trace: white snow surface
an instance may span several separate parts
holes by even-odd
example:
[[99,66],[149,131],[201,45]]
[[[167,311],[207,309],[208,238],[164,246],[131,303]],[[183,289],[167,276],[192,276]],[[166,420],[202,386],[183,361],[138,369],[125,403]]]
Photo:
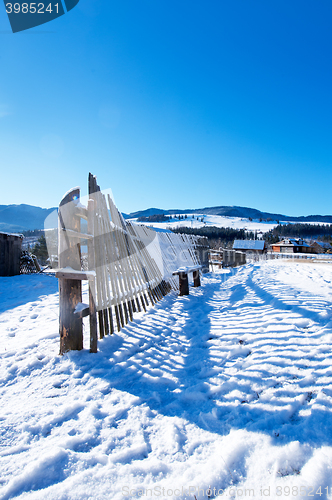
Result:
[[[221,216],[216,215],[196,214],[188,213],[186,219],[179,219],[179,215],[173,215],[173,219],[167,222],[141,222],[136,219],[129,219],[136,223],[162,229],[175,229],[181,227],[198,228],[215,226],[214,227],[238,229],[243,229],[247,231],[258,232],[260,235],[273,229],[278,225],[278,221],[264,221],[260,222],[259,219],[254,219],[250,221],[248,218]],[[284,221],[280,220],[279,223],[283,225],[291,223],[299,223],[298,221]],[[300,223],[307,224],[323,224],[319,222],[307,221]],[[181,214],[181,218],[185,216],[185,214]]]
[[171,294],[145,313],[136,314],[134,321],[121,331],[100,341],[98,354],[89,354],[88,323],[85,318],[85,350],[59,356],[57,280],[53,277],[37,275],[0,278],[0,349],[1,359],[0,382],[0,499],[127,499],[131,498],[182,499],[207,498],[207,488],[212,488],[211,498],[332,498],[332,268],[325,264],[268,261],[263,263],[249,264],[235,270],[204,275],[201,288],[191,288],[189,296],[181,297]]
[[[250,220],[246,218],[213,215],[197,214],[188,213],[186,219],[173,218],[180,216],[176,215],[168,222],[141,222],[136,219],[131,219],[131,220],[143,225],[152,226],[156,228],[167,229],[174,229],[180,227],[186,227],[197,228],[213,226],[222,228],[243,229],[250,231],[266,232],[272,229],[278,225],[277,221],[263,222],[259,222],[259,220]],[[181,214],[182,218],[186,214]]]

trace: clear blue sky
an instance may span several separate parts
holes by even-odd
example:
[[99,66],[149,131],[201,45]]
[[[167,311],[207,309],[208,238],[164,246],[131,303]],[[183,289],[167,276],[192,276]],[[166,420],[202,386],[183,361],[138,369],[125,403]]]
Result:
[[0,4],[0,134],[1,204],[24,203],[46,207],[57,206],[64,193],[78,184],[86,195],[88,171],[94,172],[102,188],[111,188],[119,209],[127,213],[149,207],[170,208],[196,208],[219,205],[241,205],[291,215],[332,214],[332,105],[332,0],[92,0],[81,0],[76,8],[55,21],[21,33],[12,34],[4,6]]

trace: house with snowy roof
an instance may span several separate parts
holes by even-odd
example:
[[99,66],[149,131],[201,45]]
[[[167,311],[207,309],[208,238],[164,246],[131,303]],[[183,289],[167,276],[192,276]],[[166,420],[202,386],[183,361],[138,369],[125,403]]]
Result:
[[327,253],[325,252],[331,253],[332,251],[332,247],[330,243],[320,241],[312,240],[309,242],[313,252],[316,253]]
[[291,238],[287,238],[279,242],[272,244],[272,248],[273,252],[286,253],[312,253],[313,251],[310,245],[300,238],[299,239]]
[[233,250],[236,250],[251,253],[262,254],[267,251],[267,246],[265,241],[263,240],[235,240],[233,244]]

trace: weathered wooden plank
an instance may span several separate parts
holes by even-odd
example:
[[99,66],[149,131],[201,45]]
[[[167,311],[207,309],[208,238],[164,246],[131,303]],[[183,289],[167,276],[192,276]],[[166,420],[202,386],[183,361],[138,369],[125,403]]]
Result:
[[[138,273],[139,269],[136,268],[135,262],[132,258],[130,246],[130,242],[127,235],[123,231],[119,231],[117,227],[113,232],[115,243],[120,252],[123,257],[121,260],[121,265],[123,265],[124,271],[123,275],[124,277],[127,298],[131,299],[137,297],[138,290],[142,288],[143,282],[140,283],[138,279]],[[112,200],[108,194],[108,203],[112,219],[118,223],[120,223],[119,215],[117,210]],[[117,260],[115,256],[112,260]]]
[[109,331],[108,314],[108,308],[107,308],[103,310],[104,320],[104,329],[105,335],[109,335]]
[[69,237],[74,238],[85,240],[89,240],[93,238],[93,234],[83,233],[66,228],[62,228],[62,232],[63,230]]
[[89,281],[89,301],[90,323],[90,353],[96,353],[98,348],[97,325],[97,319],[95,301],[95,281]]
[[99,331],[99,333],[100,339],[104,338],[104,331],[105,333],[104,326],[104,319],[103,310],[99,310],[98,313]]
[[113,334],[114,332],[114,325],[112,312],[112,308],[110,307],[108,308],[109,318],[110,330],[110,334]]
[[[108,303],[106,294],[107,278],[105,267],[106,261],[105,262],[104,238],[101,218],[99,216],[99,200],[102,194],[97,190],[98,186],[91,181],[93,191],[88,194],[93,197],[94,203],[94,235],[95,263],[96,277],[97,299],[99,334],[100,338],[103,338],[105,334],[105,325],[104,321],[103,310],[108,308]],[[90,188],[90,181],[89,183],[89,190]]]
[[81,281],[75,280],[63,279],[59,278],[59,306],[60,312],[59,316],[60,338],[60,354],[63,354],[71,350],[79,350],[83,349],[82,319],[73,313],[78,303],[81,302]]
[[95,280],[95,274],[94,272],[84,271],[74,271],[76,270],[68,271],[64,270],[63,270],[56,271],[55,276],[57,278],[72,280],[77,280],[81,281],[88,280]]
[[[77,317],[74,313],[77,303],[82,302],[81,279],[64,277],[59,277],[59,296],[60,316],[59,320],[60,342],[60,355],[71,350],[79,350],[83,348],[83,336],[82,319]],[[81,257],[80,248],[75,244],[71,240],[63,229],[63,227],[80,233],[80,218],[75,216],[75,205],[80,196],[80,188],[75,188],[68,192],[60,202],[58,215],[59,221],[59,264],[61,268],[69,267],[73,269],[74,273],[81,270]]]
[[[90,321],[90,353],[96,353],[98,349],[97,322],[96,306],[95,299],[96,293],[95,284],[95,280],[89,280],[89,299]],[[92,199],[88,199],[88,232],[94,235],[94,202]],[[88,266],[90,271],[94,271],[95,275],[95,258],[94,241],[89,239],[88,244]]]

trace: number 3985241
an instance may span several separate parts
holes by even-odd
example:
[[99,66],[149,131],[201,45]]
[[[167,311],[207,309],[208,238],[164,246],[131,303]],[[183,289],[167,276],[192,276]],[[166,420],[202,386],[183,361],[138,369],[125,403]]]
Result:
[[45,8],[45,4],[41,3],[21,3],[23,4],[15,3],[6,3],[6,11],[8,14],[15,13],[30,13],[34,14],[35,13],[42,14],[47,12],[52,14],[53,10],[57,13],[59,13],[59,5],[58,3],[52,6],[52,3],[49,3]]

